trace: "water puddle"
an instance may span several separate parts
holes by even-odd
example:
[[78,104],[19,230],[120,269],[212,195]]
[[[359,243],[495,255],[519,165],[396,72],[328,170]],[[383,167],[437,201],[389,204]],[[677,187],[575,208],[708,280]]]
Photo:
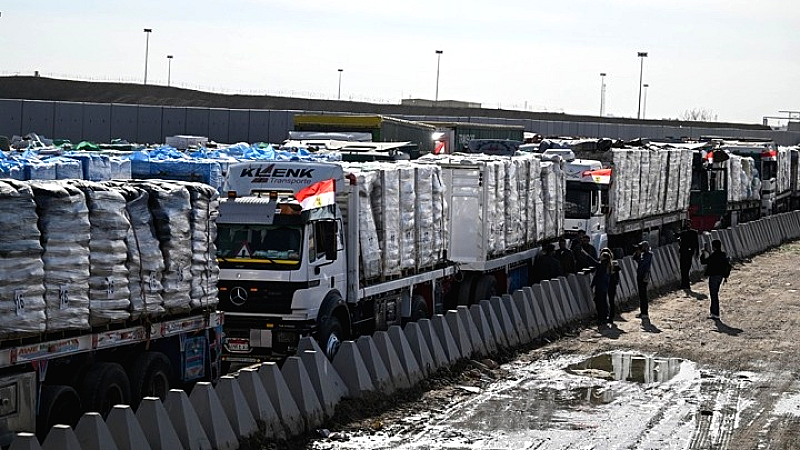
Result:
[[608,353],[595,356],[575,364],[571,364],[564,369],[571,374],[612,381],[623,381],[647,384],[667,382],[679,373],[684,360],[676,358],[664,358],[645,356],[640,354],[622,353]]

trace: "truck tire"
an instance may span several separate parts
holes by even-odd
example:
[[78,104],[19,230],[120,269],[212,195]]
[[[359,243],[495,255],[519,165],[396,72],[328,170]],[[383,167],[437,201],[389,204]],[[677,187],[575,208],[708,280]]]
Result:
[[321,348],[329,360],[333,360],[333,358],[338,351],[342,341],[345,340],[345,335],[344,330],[338,318],[332,315],[321,325],[321,329],[319,343]]
[[81,402],[77,392],[71,386],[57,385],[42,385],[39,401],[39,411],[37,415],[36,433],[40,440],[44,440],[47,434],[54,424],[66,424],[75,427],[82,414],[81,406]]
[[458,305],[470,306],[471,302],[471,298],[473,285],[475,281],[475,278],[469,277],[460,282],[458,288]]
[[487,300],[491,297],[497,295],[497,282],[495,277],[490,275],[482,275],[477,281],[475,285],[474,294],[472,298],[472,303],[477,303],[483,300]]
[[108,362],[98,362],[91,367],[82,381],[80,396],[83,407],[86,412],[98,412],[105,419],[115,404],[130,404],[130,383],[127,375],[120,364]]
[[416,295],[412,297],[411,306],[411,312],[410,321],[415,322],[425,318],[429,318],[430,316],[427,303],[424,297],[420,295]]
[[142,398],[147,397],[158,397],[163,401],[171,387],[172,383],[172,370],[170,361],[163,353],[151,351],[147,351],[142,353],[135,359],[130,371],[130,385],[131,405],[134,410],[138,408]]

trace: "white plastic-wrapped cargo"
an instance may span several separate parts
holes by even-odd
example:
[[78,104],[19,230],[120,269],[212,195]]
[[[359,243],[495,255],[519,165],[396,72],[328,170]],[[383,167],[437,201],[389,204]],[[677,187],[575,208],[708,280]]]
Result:
[[178,182],[189,191],[191,208],[190,217],[191,240],[192,246],[191,275],[191,308],[207,308],[216,306],[218,302],[218,292],[217,285],[219,270],[216,261],[216,243],[217,229],[215,220],[218,215],[219,195],[216,189],[206,184],[193,182]]
[[379,173],[376,171],[355,171],[356,176],[359,189],[359,204],[360,214],[358,218],[359,228],[360,254],[360,263],[361,277],[365,279],[373,279],[381,276],[381,249],[379,245],[379,241],[372,208],[371,199],[372,191]]
[[555,233],[557,232],[558,220],[557,216],[558,212],[558,194],[559,190],[558,185],[560,181],[556,172],[555,164],[551,162],[541,162],[541,179],[543,191],[544,211],[545,220],[544,225],[545,234],[544,239],[555,237]]
[[378,166],[372,197],[372,205],[379,242],[382,253],[382,260],[383,274],[389,277],[401,274],[401,251],[400,244],[401,234],[400,195],[400,187],[399,172],[395,166],[386,164]]
[[433,220],[431,229],[432,233],[433,252],[433,258],[435,263],[439,262],[444,258],[446,249],[446,244],[448,237],[449,229],[447,221],[448,213],[448,204],[446,198],[446,188],[442,181],[442,169],[437,164],[432,173],[432,198],[433,202],[432,206]]
[[502,254],[506,249],[505,242],[505,177],[505,167],[502,160],[498,159],[492,159],[487,162],[489,167],[487,182],[489,189],[489,197],[490,201],[489,206],[490,240],[491,256]]
[[148,191],[118,183],[116,187],[126,200],[126,211],[131,224],[130,230],[126,238],[128,255],[127,266],[129,271],[130,308],[131,318],[137,319],[143,316],[152,317],[159,316],[165,312],[161,292],[163,288],[161,281],[163,272],[165,267],[157,239],[152,215],[149,209],[149,196]]
[[438,166],[426,164],[417,164],[415,167],[415,215],[414,222],[416,225],[415,232],[416,234],[415,241],[417,252],[417,257],[416,262],[417,268],[425,268],[433,266],[437,261],[438,252],[434,244],[434,204],[433,179]]
[[688,210],[690,199],[690,195],[692,179],[692,152],[689,150],[679,150],[681,159],[681,173],[679,207],[675,210],[680,211],[684,211]]
[[0,339],[18,337],[45,332],[46,322],[44,294],[44,264],[41,258],[43,250],[40,241],[40,233],[36,225],[38,219],[32,190],[26,183],[10,180],[0,180]]
[[89,307],[90,247],[91,229],[89,219],[89,212],[84,193],[75,187],[64,183],[41,181],[31,181],[30,186],[34,194],[37,207],[38,223],[43,251],[45,299],[46,307],[46,328],[48,332],[89,329]]
[[503,160],[505,172],[505,208],[504,212],[505,216],[505,242],[507,248],[519,248],[522,244],[522,222],[523,218],[520,207],[520,194],[521,186],[519,183],[519,175],[520,169],[523,163],[522,160],[512,158]]
[[162,295],[164,307],[169,314],[174,314],[191,311],[192,307],[191,291],[192,285],[192,268],[191,212],[190,193],[186,188],[174,182],[151,180],[131,182],[136,186],[147,191],[149,195],[150,210],[153,216],[157,236],[165,265],[162,281],[163,287]]
[[128,277],[126,240],[130,229],[130,223],[127,215],[125,198],[114,188],[90,181],[72,180],[68,182],[84,193],[89,212],[90,234],[89,250],[90,274],[89,280],[90,322],[92,326],[104,325],[110,322],[123,321],[129,319],[130,295]]
[[415,166],[407,163],[401,163],[397,165],[399,185],[400,229],[400,270],[405,270],[414,269],[416,266],[417,255],[416,240],[417,234],[416,219],[416,193],[415,189],[416,181]]
[[528,190],[529,194],[528,205],[529,210],[528,221],[529,238],[527,244],[531,245],[544,239],[545,234],[544,223],[544,202],[542,193],[541,174],[541,161],[537,158],[532,158],[529,160],[528,183]]
[[777,150],[778,169],[777,180],[777,193],[780,194],[789,191],[791,183],[791,155],[788,147],[779,146]]

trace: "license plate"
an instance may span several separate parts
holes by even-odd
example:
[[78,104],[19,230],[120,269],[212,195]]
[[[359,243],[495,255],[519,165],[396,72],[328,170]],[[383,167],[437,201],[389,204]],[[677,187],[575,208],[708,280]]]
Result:
[[250,344],[248,340],[244,339],[227,339],[227,346],[230,352],[248,352],[250,349]]

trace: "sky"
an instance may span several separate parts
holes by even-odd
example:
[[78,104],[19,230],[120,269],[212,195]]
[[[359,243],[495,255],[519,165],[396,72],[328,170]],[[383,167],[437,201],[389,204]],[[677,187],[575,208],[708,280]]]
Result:
[[[800,111],[800,0],[500,0],[488,1],[412,0],[390,1],[332,0],[171,0],[167,1],[69,0],[0,0],[0,75],[40,73],[47,77],[143,83],[147,50],[148,84],[167,84],[168,74],[172,85],[215,92],[337,98],[341,73],[341,99],[397,103],[402,98],[434,98],[437,84],[437,50],[443,50],[439,63],[439,99],[478,102],[485,107],[599,115],[602,72],[606,73],[606,114],[621,117],[637,117],[641,61],[636,52],[649,52],[643,63],[643,83],[648,84],[643,114],[649,119],[678,118],[690,110],[705,109],[721,121],[761,123],[764,116],[786,116],[781,110]],[[166,55],[174,55],[170,66]]]

